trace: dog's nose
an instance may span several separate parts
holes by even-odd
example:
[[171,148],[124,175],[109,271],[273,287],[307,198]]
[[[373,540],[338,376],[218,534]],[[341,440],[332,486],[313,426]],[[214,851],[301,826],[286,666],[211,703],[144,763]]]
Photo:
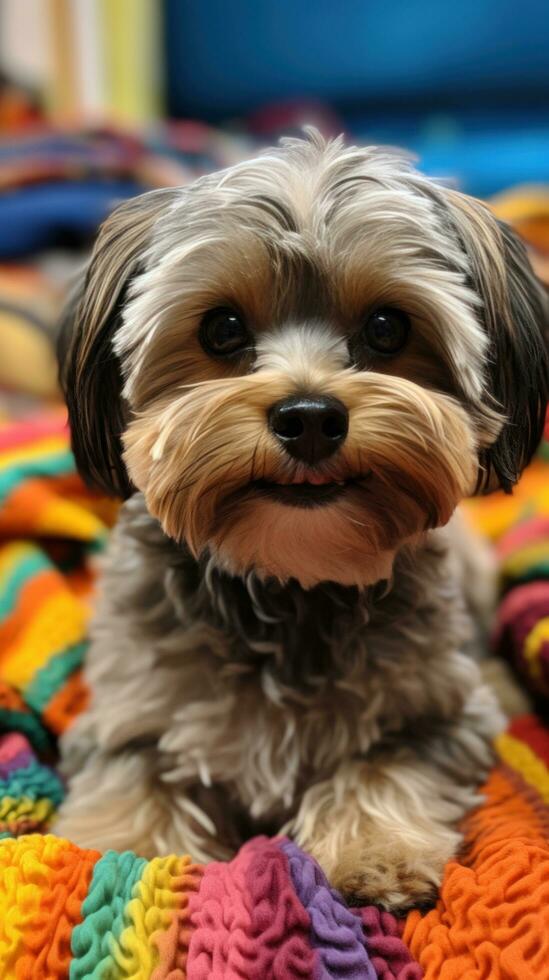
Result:
[[348,411],[341,401],[331,396],[311,397],[313,396],[285,398],[271,407],[268,417],[271,430],[286,450],[293,458],[311,465],[317,463],[333,454],[345,440],[348,430]]

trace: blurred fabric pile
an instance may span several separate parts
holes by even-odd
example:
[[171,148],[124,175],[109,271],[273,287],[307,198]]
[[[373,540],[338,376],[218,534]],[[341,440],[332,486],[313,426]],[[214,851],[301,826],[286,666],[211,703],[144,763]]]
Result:
[[205,172],[227,166],[245,155],[249,143],[243,138],[197,122],[157,123],[139,136],[117,128],[54,127],[44,119],[25,93],[0,80],[0,397],[0,409],[11,414],[26,410],[35,397],[57,399],[54,347],[56,324],[68,288],[85,263],[97,226],[122,199],[159,187],[184,184]]

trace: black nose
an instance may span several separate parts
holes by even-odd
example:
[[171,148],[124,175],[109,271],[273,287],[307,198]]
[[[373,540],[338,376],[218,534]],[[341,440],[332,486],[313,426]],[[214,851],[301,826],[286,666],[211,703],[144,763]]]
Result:
[[269,424],[272,431],[290,455],[296,459],[311,464],[317,463],[333,454],[345,440],[348,430],[348,411],[338,399],[331,397],[310,397],[295,397],[284,399],[272,406],[269,412]]

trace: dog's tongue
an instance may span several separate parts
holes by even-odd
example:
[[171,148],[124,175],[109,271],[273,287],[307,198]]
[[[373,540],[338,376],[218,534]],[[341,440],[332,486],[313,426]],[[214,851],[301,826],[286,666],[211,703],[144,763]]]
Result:
[[291,485],[299,485],[308,484],[318,486],[333,483],[334,480],[322,474],[313,472],[308,472],[303,476],[294,478],[291,482]]
[[320,474],[310,473],[307,477],[305,482],[315,485],[323,485],[332,482],[329,478]]

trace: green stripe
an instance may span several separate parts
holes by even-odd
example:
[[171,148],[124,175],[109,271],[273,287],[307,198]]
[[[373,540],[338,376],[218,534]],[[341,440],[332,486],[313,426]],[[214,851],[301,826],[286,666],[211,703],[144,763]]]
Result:
[[118,941],[123,931],[130,923],[127,906],[133,896],[135,886],[140,880],[147,862],[130,851],[122,852],[108,851],[96,863],[87,896],[82,905],[83,921],[72,929],[71,950],[73,957],[70,966],[70,980],[100,980],[119,972],[112,969],[116,966],[111,953],[112,948]]
[[64,790],[60,778],[50,769],[42,765],[37,760],[32,760],[29,766],[9,774],[7,779],[0,781],[0,798],[9,797],[16,799],[27,798],[34,802],[46,798],[57,808],[64,798]]
[[75,465],[73,455],[69,450],[49,453],[42,458],[24,460],[11,466],[0,472],[0,500],[4,499],[20,484],[28,479],[39,476],[50,477],[75,472]]
[[26,703],[38,713],[42,712],[70,675],[81,666],[87,646],[87,642],[80,642],[70,646],[65,650],[53,656],[46,665],[39,669],[26,689],[24,695]]
[[526,582],[535,579],[545,579],[549,578],[549,557],[545,559],[541,559],[519,572],[512,571],[507,572],[504,566],[502,577],[505,583]]
[[46,752],[51,751],[51,743],[47,731],[39,720],[35,715],[21,711],[8,709],[0,707],[0,731],[11,733],[15,731],[25,734],[31,742],[34,748],[40,752]]
[[8,616],[16,605],[21,590],[30,579],[43,571],[52,568],[51,564],[39,550],[33,548],[31,552],[21,556],[17,563],[8,570],[6,578],[0,582],[0,620]]

